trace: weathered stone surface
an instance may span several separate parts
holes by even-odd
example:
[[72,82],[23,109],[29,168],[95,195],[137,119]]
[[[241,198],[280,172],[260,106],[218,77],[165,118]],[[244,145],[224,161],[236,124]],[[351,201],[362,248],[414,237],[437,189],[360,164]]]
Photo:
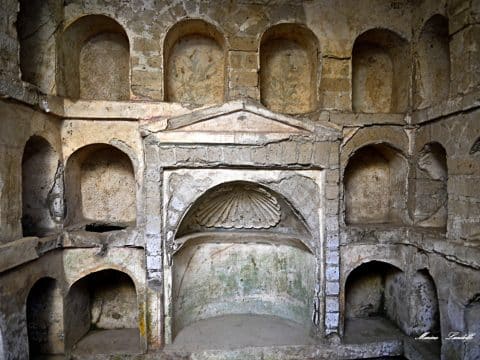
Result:
[[[478,336],[466,341],[444,340],[452,330],[466,336],[479,333],[480,199],[477,191],[480,174],[479,4],[468,0],[382,1],[267,0],[215,1],[3,0],[0,29],[0,358],[9,360],[54,355],[71,358],[202,359],[354,359],[402,356],[416,358],[478,359],[480,355]],[[441,346],[425,347],[413,338],[427,331],[440,337]]]

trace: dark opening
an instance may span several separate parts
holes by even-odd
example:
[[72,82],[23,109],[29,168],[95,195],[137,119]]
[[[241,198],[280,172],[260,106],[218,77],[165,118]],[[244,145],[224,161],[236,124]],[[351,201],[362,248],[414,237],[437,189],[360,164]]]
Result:
[[126,229],[128,227],[124,226],[113,225],[98,223],[92,223],[85,226],[85,230],[89,232],[95,232],[100,233],[114,231]]

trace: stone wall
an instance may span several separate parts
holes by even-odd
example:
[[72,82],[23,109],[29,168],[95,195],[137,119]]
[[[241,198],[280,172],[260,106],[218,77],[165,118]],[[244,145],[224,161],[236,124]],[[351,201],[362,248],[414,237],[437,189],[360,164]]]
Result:
[[[76,344],[93,330],[133,330],[141,353],[181,356],[173,351],[176,335],[189,325],[219,315],[243,314],[274,315],[300,324],[320,346],[224,352],[225,358],[267,355],[276,358],[360,358],[390,356],[420,357],[414,337],[426,332],[439,333],[441,358],[477,359],[480,353],[478,337],[469,342],[445,340],[449,333],[478,334],[480,259],[480,118],[480,3],[474,0],[411,1],[327,1],[173,1],[9,1],[3,1],[0,25],[0,359],[24,359],[36,352],[75,354]],[[374,316],[388,318],[402,335],[389,342],[348,344],[347,322]],[[223,203],[233,203],[250,213],[266,206],[282,209],[280,219],[273,221],[263,209],[251,227],[245,227],[245,215],[231,218]],[[199,221],[198,208],[202,196],[213,202],[208,221]],[[242,186],[263,189],[278,201],[252,197]],[[232,195],[209,198],[219,188],[233,186]],[[218,358],[218,354],[203,352],[195,358]]]

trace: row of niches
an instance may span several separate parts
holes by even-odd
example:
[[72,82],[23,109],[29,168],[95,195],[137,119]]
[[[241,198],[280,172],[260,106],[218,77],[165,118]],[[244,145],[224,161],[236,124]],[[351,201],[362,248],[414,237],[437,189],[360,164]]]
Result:
[[[393,225],[414,225],[422,227],[437,228],[446,232],[448,212],[448,192],[447,185],[448,179],[447,156],[446,152],[442,145],[436,142],[432,142],[425,145],[415,157],[411,166],[407,156],[390,144],[386,143],[378,143],[365,146],[355,151],[349,159],[343,174],[344,191],[345,223],[351,225],[386,224]],[[413,209],[410,214],[409,209]]]
[[[122,351],[126,353],[141,353],[141,345],[139,323],[140,311],[137,291],[134,281],[127,273],[113,269],[108,268],[87,275],[73,283],[64,296],[61,279],[55,279],[48,277],[41,278],[31,288],[26,301],[26,314],[29,354],[29,359],[39,359],[57,356],[63,358],[60,354],[73,353],[83,358],[96,353]],[[99,346],[98,342],[102,343],[102,338],[109,338],[108,345]]]
[[[113,353],[138,354],[142,352],[141,329],[146,330],[142,314],[144,298],[138,285],[128,273],[116,269],[106,268],[85,275],[66,288],[63,279],[41,278],[32,286],[24,303],[30,359],[42,358],[69,353],[79,357]],[[394,263],[373,260],[359,264],[348,272],[341,288],[342,297],[341,312],[344,326],[343,342],[347,344],[370,343],[396,339],[405,339],[405,335],[414,338],[426,333],[438,339],[424,343],[430,353],[440,355],[442,339],[447,338],[449,310],[454,310],[463,315],[464,322],[460,326],[469,335],[477,331],[480,306],[478,295],[462,300],[451,309],[441,302],[442,289],[437,288],[438,278],[434,279],[426,267],[409,272]],[[320,342],[307,332],[299,332],[297,328],[308,327],[311,323],[308,310],[306,319],[299,323],[290,322],[281,333],[275,333],[275,345],[312,345]],[[225,344],[225,337],[217,336],[231,325],[223,316],[224,325],[196,333],[196,341],[203,340],[209,344],[201,346],[221,349]],[[206,284],[192,281],[189,296],[189,300],[194,299]],[[264,276],[258,276],[257,282],[265,281],[273,276],[288,277],[284,271],[270,272]],[[261,328],[269,328],[263,324],[273,322],[269,317],[254,315],[259,321],[255,325]],[[183,335],[178,334],[173,346],[180,346],[185,352],[185,345]],[[211,257],[211,262],[203,259],[202,263],[211,264],[213,269],[222,264],[218,258]],[[260,346],[269,346],[265,341],[274,337],[263,334],[258,341]],[[289,269],[296,272],[295,286],[304,274],[298,273],[298,269]],[[243,274],[247,271],[256,272],[255,262],[249,269],[242,268]],[[227,341],[229,347],[241,340],[234,338]],[[220,282],[231,278],[216,276],[214,280]],[[310,287],[306,293],[300,293],[304,300],[309,297]],[[474,342],[466,341],[464,347],[475,347]],[[248,330],[258,334],[258,329],[254,326]],[[202,320],[196,326],[202,326],[207,320]],[[222,286],[213,288],[218,291],[222,291]],[[283,265],[289,264],[283,257]],[[261,271],[264,264],[258,262]],[[252,263],[253,257],[249,257],[248,262]],[[236,276],[245,276],[239,272]],[[271,330],[263,330],[268,334]]]
[[[70,156],[65,166],[65,171],[58,155],[44,138],[33,135],[26,144],[22,160],[22,199],[23,209],[22,224],[24,236],[44,236],[60,230],[65,227],[100,232],[122,229],[136,225],[138,185],[135,176],[135,160],[118,148],[107,144],[93,144],[80,148]],[[382,224],[398,226],[411,225],[446,230],[448,211],[448,179],[447,156],[444,148],[438,142],[427,143],[414,157],[409,157],[389,143],[372,143],[354,151],[343,168],[343,193],[345,212],[345,224],[350,225],[361,225]],[[234,198],[242,195],[238,187],[233,187]],[[472,151],[478,148],[478,139],[472,147]],[[64,198],[68,204],[65,212]]]
[[[136,186],[133,163],[129,156],[115,147],[105,144],[96,144],[83,147],[69,157],[65,172],[57,154],[46,140],[38,136],[32,136],[26,144],[22,160],[22,227],[24,236],[44,236],[58,231],[65,227],[72,229],[82,229],[94,232],[101,232],[124,229],[136,225]],[[71,206],[65,207],[64,201]]]
[[[258,88],[262,104],[276,112],[294,114],[311,112],[321,107],[322,99],[334,90],[351,94],[353,111],[368,113],[401,113],[407,111],[410,105],[409,94],[413,77],[413,108],[423,108],[449,98],[450,60],[448,20],[440,15],[436,15],[426,22],[417,42],[413,45],[393,31],[385,29],[371,29],[359,35],[353,43],[350,67],[322,69],[322,54],[317,36],[303,24],[286,23],[272,26],[262,34],[257,51],[236,60],[227,39],[218,27],[199,19],[184,20],[171,27],[163,40],[163,49],[159,38],[157,52],[162,54],[148,61],[162,62],[163,73],[158,74],[159,80],[148,80],[163,85],[163,101],[198,105],[217,104],[229,99],[228,89],[234,86]],[[130,57],[131,43],[124,28],[113,19],[102,15],[89,15],[80,18],[67,27],[60,38],[57,48],[57,67],[60,71],[56,81],[56,94],[74,99],[97,100],[135,100],[132,90],[132,61]],[[38,45],[30,35],[33,14],[21,10],[18,25],[20,44],[20,65],[24,82],[36,83],[45,65],[37,59]],[[320,79],[321,72],[326,72],[324,81]],[[337,85],[322,82],[339,81]],[[344,83],[350,78],[351,82],[348,86]],[[135,86],[142,84],[137,78]]]

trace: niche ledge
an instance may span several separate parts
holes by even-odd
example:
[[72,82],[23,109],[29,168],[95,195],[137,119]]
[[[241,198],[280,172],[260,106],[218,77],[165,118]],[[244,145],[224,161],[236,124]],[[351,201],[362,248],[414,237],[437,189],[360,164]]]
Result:
[[449,99],[420,110],[415,110],[411,116],[411,124],[421,124],[438,118],[445,117],[452,114],[471,110],[480,107],[480,88],[464,95]]
[[435,228],[422,228],[405,225],[383,224],[365,224],[363,225],[348,225],[342,228],[341,244],[380,243],[394,244],[403,243],[407,244],[412,243],[421,243],[427,239],[431,239],[431,241],[446,242],[445,232]]
[[123,229],[101,232],[85,231],[86,224],[72,227],[65,231],[65,237],[63,245],[65,248],[74,247],[95,247],[99,246],[120,247],[144,247],[140,232],[133,224],[129,226],[127,225]]

